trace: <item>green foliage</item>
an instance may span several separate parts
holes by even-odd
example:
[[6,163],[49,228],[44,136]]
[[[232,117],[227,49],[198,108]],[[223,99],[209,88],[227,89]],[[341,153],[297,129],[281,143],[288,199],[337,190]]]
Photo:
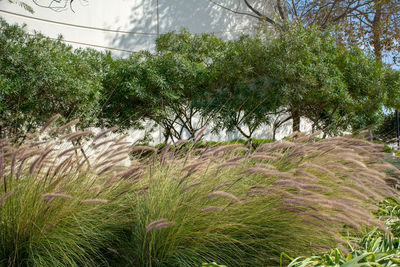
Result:
[[283,104],[280,92],[271,86],[274,81],[266,73],[269,64],[272,59],[268,56],[267,52],[268,48],[265,44],[260,36],[252,37],[246,36],[242,36],[238,40],[227,42],[228,47],[224,55],[216,59],[214,66],[215,72],[213,89],[209,93],[209,107],[218,115],[213,119],[216,125],[216,129],[225,129],[229,131],[236,129],[246,138],[251,139],[254,132],[263,124],[269,124],[269,114],[274,112]]
[[385,90],[381,83],[381,68],[372,58],[363,54],[360,50],[355,48],[343,49],[337,45],[331,30],[322,31],[316,27],[304,27],[285,24],[278,32],[278,37],[270,41],[271,64],[270,68],[273,79],[277,81],[278,89],[283,96],[285,105],[292,116],[303,116],[311,120],[316,128],[328,132],[336,133],[341,130],[368,125],[374,122],[375,116],[381,107]]
[[102,78],[102,54],[93,50],[85,49],[74,50],[60,40],[54,41],[39,34],[28,35],[21,26],[9,25],[1,18],[0,23],[0,29],[2,33],[0,37],[0,118],[3,136],[12,136],[16,138],[23,136],[26,131],[31,131],[42,125],[54,114],[58,113],[69,119],[80,118],[84,127],[95,122],[98,109],[99,90]]

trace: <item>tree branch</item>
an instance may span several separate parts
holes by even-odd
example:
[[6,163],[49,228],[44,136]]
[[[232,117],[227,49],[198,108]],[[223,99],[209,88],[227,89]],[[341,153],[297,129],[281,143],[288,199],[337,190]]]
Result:
[[215,2],[216,1],[210,0],[208,1],[215,5],[221,8],[236,14],[244,15],[253,17],[257,19],[261,19],[260,17],[249,13],[237,11],[238,10],[234,10],[220,4]]
[[261,20],[263,18],[268,22],[272,24],[275,24],[275,21],[265,15],[261,13],[252,6],[249,4],[247,0],[243,0],[247,7],[253,12],[260,17],[257,17]]

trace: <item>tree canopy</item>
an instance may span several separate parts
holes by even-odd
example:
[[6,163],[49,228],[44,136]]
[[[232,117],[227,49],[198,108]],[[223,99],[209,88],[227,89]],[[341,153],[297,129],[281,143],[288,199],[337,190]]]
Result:
[[73,49],[59,40],[54,41],[39,34],[27,34],[24,29],[16,25],[8,25],[4,20],[0,19],[0,68],[0,118],[3,135],[23,136],[25,132],[38,126],[45,122],[56,113],[60,113],[66,119],[80,118],[82,124],[90,125],[96,121],[98,109],[99,90],[101,86],[103,72],[102,67],[103,55],[95,50],[87,49]]
[[114,59],[110,55],[87,49],[74,50],[59,40],[54,41],[39,34],[29,35],[20,27],[1,21],[0,52],[0,119],[2,123],[2,134],[6,136],[23,134],[40,126],[54,114],[59,113],[68,119],[81,118],[83,124],[104,127],[117,126],[122,130],[141,126],[143,121],[149,120],[164,128],[165,142],[194,137],[204,126],[212,124],[216,132],[237,130],[251,142],[255,131],[264,125],[272,125],[274,133],[285,122],[292,119],[294,131],[299,130],[300,117],[311,120],[314,130],[321,130],[328,134],[334,134],[346,130],[370,127],[380,121],[383,107],[398,108],[399,98],[399,72],[391,69],[357,47],[346,47],[336,41],[336,32],[330,28],[283,23],[272,32],[262,32],[253,36],[243,35],[238,40],[226,41],[209,34],[191,34],[186,30],[160,35],[156,42],[156,53],[142,51],[124,59]]

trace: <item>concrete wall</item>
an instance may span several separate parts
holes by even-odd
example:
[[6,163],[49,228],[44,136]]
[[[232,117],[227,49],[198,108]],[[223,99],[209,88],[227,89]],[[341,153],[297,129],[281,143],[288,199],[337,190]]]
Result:
[[[116,55],[126,56],[132,51],[137,51],[145,49],[150,51],[154,49],[154,40],[158,34],[180,29],[184,27],[195,33],[212,32],[225,39],[232,39],[243,33],[249,32],[257,22],[253,17],[235,14],[216,5],[208,0],[79,0],[75,0],[72,5],[73,11],[68,7],[63,9],[56,9],[58,3],[50,0],[36,0],[41,5],[46,6],[52,3],[53,10],[39,7],[31,1],[25,0],[36,11],[32,15],[17,4],[11,4],[6,0],[0,0],[0,16],[12,23],[26,23],[29,31],[41,31],[44,35],[54,38],[61,34],[66,42],[74,46],[87,46],[102,49],[106,47]],[[222,0],[215,0],[215,2],[220,3],[229,8],[240,11],[247,11],[242,1]],[[67,0],[61,0],[62,4]]]

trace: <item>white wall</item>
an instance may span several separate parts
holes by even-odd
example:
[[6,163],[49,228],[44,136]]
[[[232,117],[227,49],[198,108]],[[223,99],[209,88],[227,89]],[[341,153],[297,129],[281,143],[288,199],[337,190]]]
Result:
[[[59,34],[63,35],[64,40],[75,46],[88,46],[92,45],[96,48],[107,47],[117,55],[125,56],[130,53],[127,51],[154,50],[154,41],[158,33],[164,33],[174,30],[178,31],[184,26],[194,33],[213,32],[225,39],[234,38],[242,33],[249,32],[251,28],[258,21],[249,16],[235,14],[220,7],[207,0],[91,0],[75,0],[72,5],[75,14],[69,7],[59,12],[36,6],[32,1],[24,0],[33,7],[35,13],[31,14],[16,4],[11,4],[6,0],[0,0],[0,16],[12,23],[26,23],[29,31],[39,31],[52,38],[56,38]],[[243,1],[220,0],[215,1],[235,10],[246,11]],[[37,0],[38,3],[45,6],[52,2],[51,0]],[[58,5],[53,0],[53,6]]]

